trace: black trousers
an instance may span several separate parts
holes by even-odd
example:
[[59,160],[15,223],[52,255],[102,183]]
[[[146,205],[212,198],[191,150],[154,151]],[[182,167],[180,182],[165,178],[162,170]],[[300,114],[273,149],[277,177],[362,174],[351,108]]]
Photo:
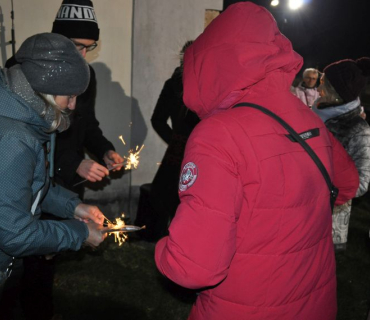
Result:
[[0,320],[15,320],[19,319],[36,320],[50,320],[53,316],[53,302],[52,293],[55,268],[55,259],[47,260],[42,256],[31,256],[17,261],[14,267],[11,275],[5,283],[0,300]]

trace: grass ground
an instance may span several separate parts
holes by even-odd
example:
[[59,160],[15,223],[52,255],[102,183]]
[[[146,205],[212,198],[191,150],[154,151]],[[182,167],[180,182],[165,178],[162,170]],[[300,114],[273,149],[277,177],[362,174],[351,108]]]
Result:
[[[64,320],[106,319],[145,320],[185,320],[196,296],[194,291],[183,289],[165,279],[157,272],[153,258],[154,252],[154,244],[132,239],[119,248],[110,237],[95,251],[88,248],[76,253],[63,254],[58,257],[54,296],[56,312],[62,314]],[[337,253],[338,301],[338,313],[337,320],[365,320],[370,304],[370,252],[369,239],[370,217],[370,193],[359,199],[355,199],[351,219],[349,240],[346,251]]]
[[195,299],[195,292],[181,288],[164,278],[157,272],[154,261],[154,244],[141,241],[130,241],[119,247],[109,237],[100,248],[94,251],[86,249],[77,253],[73,253],[60,256],[57,266],[54,295],[56,308],[56,312],[62,314],[64,320],[110,319],[145,320],[154,319],[169,320],[186,319],[192,304]]
[[337,320],[366,320],[370,305],[370,250],[369,239],[370,217],[370,194],[369,191],[366,195],[353,201],[353,208],[350,222],[349,239],[347,245],[347,250],[336,254],[337,265],[338,293],[338,313]]

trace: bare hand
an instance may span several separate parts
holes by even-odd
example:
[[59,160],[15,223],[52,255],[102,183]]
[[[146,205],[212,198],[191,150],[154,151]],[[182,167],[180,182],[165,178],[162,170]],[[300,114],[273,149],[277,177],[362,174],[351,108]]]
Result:
[[105,162],[109,169],[114,168],[113,171],[120,171],[123,165],[115,166],[115,164],[119,164],[125,161],[124,160],[116,151],[110,150],[106,152],[103,158],[104,162]]
[[86,223],[89,230],[89,234],[87,240],[86,238],[85,244],[86,244],[92,247],[97,247],[107,236],[107,234],[102,232],[103,226],[99,224],[97,224],[93,222]]
[[109,175],[109,173],[108,169],[101,165],[96,162],[96,161],[88,159],[83,159],[78,167],[76,173],[83,178],[92,182],[101,181],[105,176]]
[[75,209],[74,216],[75,214],[75,218],[86,223],[94,222],[94,223],[102,225],[104,221],[104,216],[102,212],[100,211],[98,207],[82,203],[80,203]]

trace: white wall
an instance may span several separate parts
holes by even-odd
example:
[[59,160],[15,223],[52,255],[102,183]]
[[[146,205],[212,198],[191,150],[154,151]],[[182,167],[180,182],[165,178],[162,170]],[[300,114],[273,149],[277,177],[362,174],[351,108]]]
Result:
[[[93,0],[101,34],[98,48],[89,54],[88,59],[96,71],[98,83],[98,92],[96,113],[104,133],[122,155],[126,155],[130,147],[145,144],[141,156],[139,168],[121,176],[115,174],[116,179],[108,180],[101,184],[93,184],[86,194],[88,201],[98,203],[104,212],[108,211],[112,215],[118,215],[120,211],[125,211],[134,218],[136,214],[136,207],[138,195],[138,187],[142,184],[152,181],[165,150],[165,145],[151,127],[150,120],[155,104],[165,81],[170,77],[174,69],[179,63],[178,53],[185,41],[195,39],[204,29],[205,9],[221,10],[223,0]],[[14,0],[15,24],[17,47],[29,36],[37,33],[50,31],[56,14],[62,1],[56,0]],[[1,0],[0,4],[3,20],[0,16],[0,27],[5,28],[5,33],[0,28],[0,64],[11,56],[11,48],[8,44],[4,50],[4,41],[9,41],[11,36],[11,22],[10,18],[11,0]],[[122,134],[128,145],[124,146],[117,138]]]
[[[98,48],[88,54],[87,59],[95,69],[98,83],[98,91],[96,109],[96,114],[104,134],[115,146],[122,155],[127,154],[130,146],[124,146],[117,137],[122,134],[126,141],[130,141],[131,101],[131,55],[132,15],[133,5],[132,0],[95,0],[93,2],[100,30],[100,39],[98,43]],[[25,39],[33,34],[50,31],[57,12],[62,2],[61,0],[14,0],[16,46],[17,50]],[[87,189],[85,199],[99,201],[103,210],[107,210],[117,215],[122,211],[126,211],[128,206],[127,199],[129,192],[130,174],[125,174],[100,185],[95,185],[93,190]],[[10,44],[4,48],[4,43],[11,40],[11,21],[10,17],[11,7],[11,0],[1,0],[0,5],[1,9],[0,14],[0,66],[12,55]]]
[[132,177],[132,186],[138,186],[142,184],[151,182],[158,168],[157,163],[161,161],[166,148],[165,144],[152,128],[150,120],[155,105],[165,81],[170,77],[175,67],[179,65],[179,58],[178,54],[185,41],[194,39],[201,34],[204,28],[205,14],[206,9],[222,10],[223,0],[134,0],[133,37],[133,72],[132,93],[133,99],[137,100],[141,112],[144,116],[146,134],[144,147],[139,168]]

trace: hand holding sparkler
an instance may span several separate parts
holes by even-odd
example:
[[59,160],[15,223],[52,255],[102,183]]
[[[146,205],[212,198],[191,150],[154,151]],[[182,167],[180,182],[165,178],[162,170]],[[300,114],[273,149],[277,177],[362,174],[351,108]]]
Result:
[[124,158],[123,158],[116,152],[112,150],[110,150],[106,152],[103,158],[103,159],[109,170],[117,171],[121,170],[122,166],[123,161],[124,163]]
[[85,240],[85,244],[92,247],[97,247],[100,243],[104,241],[104,240],[107,236],[107,234],[101,231],[104,229],[103,225],[94,223],[94,222],[91,221],[87,223],[87,225],[89,232],[88,238]]
[[101,181],[105,176],[109,175],[109,172],[107,168],[101,165],[95,161],[90,159],[85,159],[83,160],[82,160],[76,171],[78,175],[85,179],[84,181],[88,181],[87,180],[92,182]]
[[104,221],[104,216],[102,212],[100,211],[98,207],[82,203],[79,203],[75,209],[74,214],[75,218],[86,223],[91,222],[91,221],[97,224],[103,225]]
[[[111,171],[118,168],[119,167],[125,165],[125,170],[130,170],[133,168],[137,169],[139,162],[139,155],[142,150],[144,146],[143,144],[140,149],[137,145],[135,151],[131,148],[127,157],[125,155],[123,158],[123,162],[119,163],[112,164],[110,168],[108,169],[105,168],[108,172]],[[73,185],[74,186],[76,186],[83,183],[87,181],[92,181],[89,179],[85,179]]]
[[106,237],[106,234],[102,233],[101,229],[104,229],[103,225],[105,217],[98,207],[81,203],[75,208],[74,215],[75,213],[75,218],[86,223],[87,227],[88,227],[89,233],[88,237],[85,242],[88,246],[94,247],[98,246]]

